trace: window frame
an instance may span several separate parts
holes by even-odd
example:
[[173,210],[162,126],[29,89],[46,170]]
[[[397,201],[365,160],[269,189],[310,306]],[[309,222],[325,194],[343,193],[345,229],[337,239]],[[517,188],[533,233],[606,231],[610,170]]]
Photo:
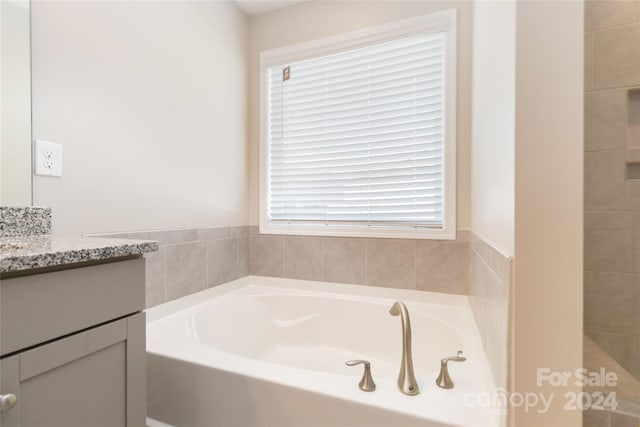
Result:
[[[442,11],[389,23],[378,26],[265,51],[260,52],[260,146],[259,165],[260,169],[259,206],[260,213],[259,230],[261,234],[307,235],[318,236],[423,239],[456,240],[456,125],[457,73],[456,69],[457,51],[457,13],[456,8]],[[349,226],[325,224],[274,224],[269,222],[268,213],[268,178],[269,174],[268,151],[268,89],[267,72],[269,67],[303,60],[400,38],[421,34],[445,31],[444,111],[443,172],[443,227],[412,226],[398,223],[398,226]]]

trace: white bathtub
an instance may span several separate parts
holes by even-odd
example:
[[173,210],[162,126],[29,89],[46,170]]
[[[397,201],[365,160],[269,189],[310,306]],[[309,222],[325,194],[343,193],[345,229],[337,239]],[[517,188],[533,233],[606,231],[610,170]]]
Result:
[[[147,310],[148,394],[148,416],[175,426],[450,426],[496,426],[499,421],[492,409],[469,404],[475,397],[493,390],[490,373],[466,297],[454,295],[252,276],[248,277]],[[396,300],[404,301],[410,313],[413,339],[413,360],[420,391],[418,396],[404,396],[395,384],[400,366],[402,339],[400,318],[391,316],[387,311]],[[454,355],[462,349],[468,361],[449,365],[455,388],[446,391],[435,385],[441,358]],[[358,389],[363,366],[347,367],[344,362],[351,359],[370,360],[377,390],[369,394]]]

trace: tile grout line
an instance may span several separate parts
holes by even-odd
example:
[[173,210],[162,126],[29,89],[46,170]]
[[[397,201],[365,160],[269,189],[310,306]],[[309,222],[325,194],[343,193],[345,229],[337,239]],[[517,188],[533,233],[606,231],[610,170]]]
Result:
[[367,285],[368,285],[368,239],[364,239],[365,245],[365,267],[364,284]]
[[600,33],[612,30],[620,29],[622,28],[634,26],[640,24],[640,22],[638,22],[634,17],[633,21],[628,23],[611,25],[606,27],[590,29],[589,30],[585,29],[585,34],[592,34],[595,36],[596,33]]
[[235,279],[233,280],[240,278],[240,237],[236,235],[236,270]]
[[166,246],[163,245],[162,267],[163,289],[164,296],[163,301],[163,303],[168,301],[167,283],[166,272]]
[[240,259],[239,250],[240,252],[239,246],[240,248],[239,241],[239,236],[235,236],[234,239],[236,239],[235,250],[235,270],[234,279],[232,280],[238,279],[239,275],[239,269]]
[[611,91],[619,91],[634,92],[640,88],[640,83],[636,84],[617,86],[599,88],[595,88],[588,90],[584,90],[584,95],[593,95]]
[[324,263],[325,257],[325,238],[321,237],[320,236],[321,244],[321,261],[320,259],[321,265],[321,277],[323,281],[326,281],[325,272],[325,265],[324,267],[325,261]]
[[[493,274],[493,275],[501,285],[510,287],[510,282],[508,285],[503,283],[503,281],[497,271],[493,267],[489,261],[474,247],[470,246],[471,251],[476,253],[478,257],[487,268],[489,272]],[[481,239],[483,243],[487,245],[489,249],[494,249]],[[500,254],[499,255],[503,260],[505,259],[504,255]]]
[[239,238],[240,237],[236,238],[236,264],[235,279],[238,279],[240,275],[240,242]]
[[251,255],[252,251],[251,246],[252,248],[252,243],[253,237],[251,233],[251,229],[249,228],[248,232],[249,232],[247,239],[247,261],[248,275],[252,275],[251,259]]
[[414,239],[413,244],[413,289],[418,289],[418,241]]
[[205,243],[205,263],[206,267],[205,274],[205,289],[207,289],[211,286],[209,286],[210,280],[209,282],[210,272],[210,255],[209,251],[210,249],[210,245],[206,240]]
[[[596,37],[595,33],[596,32],[592,33],[591,54],[591,86],[592,90],[596,90],[596,84],[595,67],[596,69],[595,62],[595,51]],[[585,101],[587,100],[583,99],[583,103],[587,102]],[[583,84],[584,86],[584,81]]]

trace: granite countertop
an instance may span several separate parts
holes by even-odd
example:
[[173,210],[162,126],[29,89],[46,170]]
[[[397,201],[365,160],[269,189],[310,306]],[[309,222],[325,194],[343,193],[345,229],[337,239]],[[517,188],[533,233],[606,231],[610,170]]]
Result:
[[140,255],[144,253],[158,251],[158,243],[154,241],[88,237],[73,237],[69,238],[46,235],[33,235],[18,237],[0,237],[0,273],[6,273],[46,267],[53,267],[62,265],[104,260],[122,257]]

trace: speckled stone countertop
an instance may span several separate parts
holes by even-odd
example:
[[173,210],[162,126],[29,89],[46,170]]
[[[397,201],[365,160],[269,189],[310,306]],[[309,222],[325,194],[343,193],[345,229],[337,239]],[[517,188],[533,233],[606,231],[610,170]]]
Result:
[[46,235],[38,235],[36,236],[8,237],[0,237],[0,273],[6,273],[47,267],[51,267],[130,256],[140,255],[144,253],[158,251],[158,243],[154,241],[122,239],[87,237],[77,237],[69,238]]
[[47,207],[8,207],[0,206],[0,237],[10,237],[51,234],[51,208]]

